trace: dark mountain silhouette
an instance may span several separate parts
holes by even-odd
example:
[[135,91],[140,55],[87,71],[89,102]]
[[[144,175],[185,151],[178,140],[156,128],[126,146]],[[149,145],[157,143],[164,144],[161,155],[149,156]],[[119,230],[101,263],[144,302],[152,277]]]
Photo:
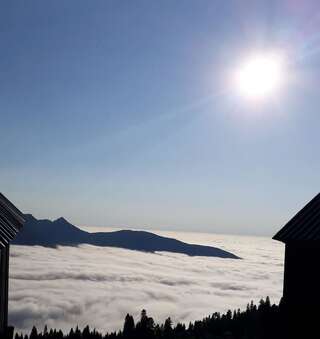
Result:
[[46,220],[38,220],[29,214],[25,215],[26,222],[23,229],[14,240],[12,244],[25,245],[37,245],[49,247],[55,247],[59,245],[76,246],[80,244],[89,244],[97,246],[102,246],[117,247],[126,249],[143,251],[148,252],[165,251],[186,254],[192,256],[205,256],[237,259],[238,257],[233,254],[215,247],[197,245],[184,243],[175,239],[159,236],[150,232],[140,231],[125,230],[110,232],[104,232],[90,233],[82,230],[71,224],[62,217],[54,221]]

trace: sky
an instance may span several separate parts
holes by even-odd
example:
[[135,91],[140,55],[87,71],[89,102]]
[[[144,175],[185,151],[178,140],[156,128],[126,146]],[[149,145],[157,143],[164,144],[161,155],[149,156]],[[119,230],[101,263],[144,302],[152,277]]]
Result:
[[[62,215],[76,225],[108,226],[242,234],[271,235],[320,190],[320,160],[317,150],[320,140],[319,88],[320,8],[318,1],[208,1],[172,0],[46,1],[26,1],[2,1],[0,5],[0,153],[0,190],[22,210],[41,218],[56,218]],[[288,61],[283,88],[267,99],[254,101],[239,97],[229,80],[231,71],[252,51],[262,52],[277,49],[284,52]]]

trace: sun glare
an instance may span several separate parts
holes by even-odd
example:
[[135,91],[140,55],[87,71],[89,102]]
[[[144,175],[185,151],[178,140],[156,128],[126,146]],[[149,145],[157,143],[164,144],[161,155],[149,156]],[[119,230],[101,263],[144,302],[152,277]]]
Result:
[[276,95],[283,84],[284,78],[284,60],[280,55],[272,54],[262,54],[260,55],[256,55],[249,58],[243,62],[235,73],[235,85],[241,96],[252,99],[260,99],[268,97],[273,94]]

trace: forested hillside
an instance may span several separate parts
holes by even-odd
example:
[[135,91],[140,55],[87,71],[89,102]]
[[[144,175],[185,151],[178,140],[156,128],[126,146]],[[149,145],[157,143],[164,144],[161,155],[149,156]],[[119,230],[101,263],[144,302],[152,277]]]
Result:
[[134,319],[131,315],[127,314],[124,321],[123,330],[116,332],[103,334],[86,326],[82,331],[78,328],[72,329],[68,333],[64,333],[60,330],[52,329],[48,330],[47,327],[40,331],[34,327],[29,335],[16,334],[14,339],[176,339],[237,339],[252,339],[281,338],[281,307],[276,305],[271,305],[269,298],[267,296],[266,300],[261,300],[257,307],[252,301],[244,311],[237,310],[232,312],[230,310],[224,314],[214,313],[200,321],[196,321],[187,325],[179,323],[174,326],[169,316],[163,324],[156,324],[153,318],[148,316],[146,311],[142,309],[140,320],[135,324]]

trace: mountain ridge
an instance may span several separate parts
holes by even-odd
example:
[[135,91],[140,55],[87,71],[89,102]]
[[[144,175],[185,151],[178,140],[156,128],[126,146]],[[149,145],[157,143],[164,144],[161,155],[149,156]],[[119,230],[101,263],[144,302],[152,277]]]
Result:
[[81,244],[87,244],[105,247],[115,247],[127,249],[154,253],[162,251],[185,254],[191,256],[202,256],[239,259],[236,255],[227,251],[214,247],[186,243],[175,239],[162,236],[146,231],[124,230],[109,232],[95,232],[91,233],[80,229],[66,220],[65,218],[61,217],[53,221],[46,219],[37,219],[31,214],[24,214],[26,222],[22,230],[13,241],[13,244],[20,245],[37,245],[46,247],[69,246],[77,246]]

